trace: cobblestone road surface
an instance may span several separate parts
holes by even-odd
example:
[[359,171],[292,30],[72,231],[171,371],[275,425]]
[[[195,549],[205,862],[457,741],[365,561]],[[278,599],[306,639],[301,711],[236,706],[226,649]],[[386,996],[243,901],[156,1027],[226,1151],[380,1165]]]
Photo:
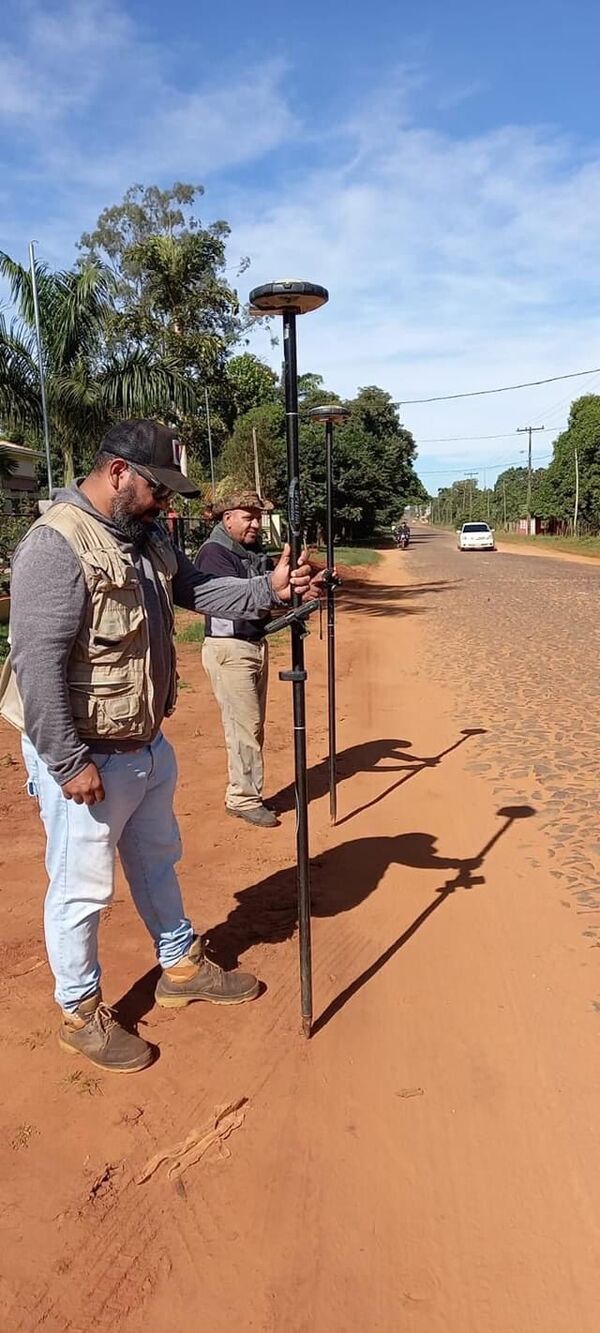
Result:
[[485,728],[485,734],[473,740],[471,769],[489,777],[502,801],[524,800],[535,807],[547,836],[553,876],[581,917],[583,933],[600,943],[600,836],[598,788],[600,749],[600,716],[597,703],[600,654],[599,613],[600,567],[511,554],[458,552],[452,535],[423,530],[415,533],[414,545],[397,559],[406,560],[411,581],[405,609],[423,613],[429,648],[428,669],[436,680],[448,683],[464,711],[464,725]]

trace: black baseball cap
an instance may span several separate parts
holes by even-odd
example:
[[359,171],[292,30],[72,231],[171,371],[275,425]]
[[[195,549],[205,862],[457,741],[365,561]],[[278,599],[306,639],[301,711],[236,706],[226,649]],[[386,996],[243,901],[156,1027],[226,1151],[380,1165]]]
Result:
[[200,492],[197,486],[181,472],[180,445],[175,430],[155,420],[145,419],[119,421],[110,428],[99,446],[99,452],[109,454],[144,468],[156,482],[185,497],[198,496]]

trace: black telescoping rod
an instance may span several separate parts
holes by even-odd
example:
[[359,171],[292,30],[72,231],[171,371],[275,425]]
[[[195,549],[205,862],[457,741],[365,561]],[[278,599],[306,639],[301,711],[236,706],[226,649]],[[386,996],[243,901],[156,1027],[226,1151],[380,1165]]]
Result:
[[[288,484],[288,536],[291,552],[291,570],[298,566],[302,545],[302,517],[299,464],[296,317],[325,303],[328,299],[327,289],[308,282],[285,280],[255,288],[250,294],[250,306],[258,314],[279,314],[283,317],[285,402]],[[281,680],[292,682],[293,700],[298,908],[302,1026],[305,1037],[310,1037],[313,1016],[311,942],[310,865],[309,859],[305,684],[307,677],[304,662],[304,639],[306,632],[303,617],[291,615],[291,671],[279,672]],[[293,609],[300,610],[301,600],[298,594],[292,596]]]

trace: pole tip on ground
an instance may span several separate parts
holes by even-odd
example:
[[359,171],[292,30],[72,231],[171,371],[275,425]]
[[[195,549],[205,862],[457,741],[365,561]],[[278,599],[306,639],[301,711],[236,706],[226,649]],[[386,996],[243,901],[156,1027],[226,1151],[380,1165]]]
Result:
[[311,1035],[312,1022],[311,1018],[303,1017],[302,1022],[302,1028],[303,1034],[306,1039],[310,1039]]

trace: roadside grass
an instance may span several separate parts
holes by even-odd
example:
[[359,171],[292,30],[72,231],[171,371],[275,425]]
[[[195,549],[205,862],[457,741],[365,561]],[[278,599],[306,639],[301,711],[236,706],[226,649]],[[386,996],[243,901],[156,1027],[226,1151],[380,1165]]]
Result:
[[205,628],[204,617],[195,613],[181,612],[176,612],[176,638],[178,643],[193,643],[202,644],[205,634]]
[[542,535],[536,536],[528,536],[524,534],[509,532],[505,533],[498,529],[496,533],[496,540],[501,543],[519,545],[531,548],[562,552],[587,556],[600,559],[600,536],[580,537],[559,537]]
[[[336,546],[334,552],[334,558],[336,566],[340,565],[355,566],[374,566],[381,562],[381,552],[368,547]],[[318,559],[326,560],[326,553],[324,548],[312,548]]]
[[[178,644],[193,644],[202,645],[205,635],[204,616],[184,611],[176,611],[176,640]],[[289,641],[289,632],[284,629],[273,635],[269,636],[269,646],[271,656],[280,654]],[[178,685],[179,690],[189,690],[193,688],[189,682],[180,679]]]

